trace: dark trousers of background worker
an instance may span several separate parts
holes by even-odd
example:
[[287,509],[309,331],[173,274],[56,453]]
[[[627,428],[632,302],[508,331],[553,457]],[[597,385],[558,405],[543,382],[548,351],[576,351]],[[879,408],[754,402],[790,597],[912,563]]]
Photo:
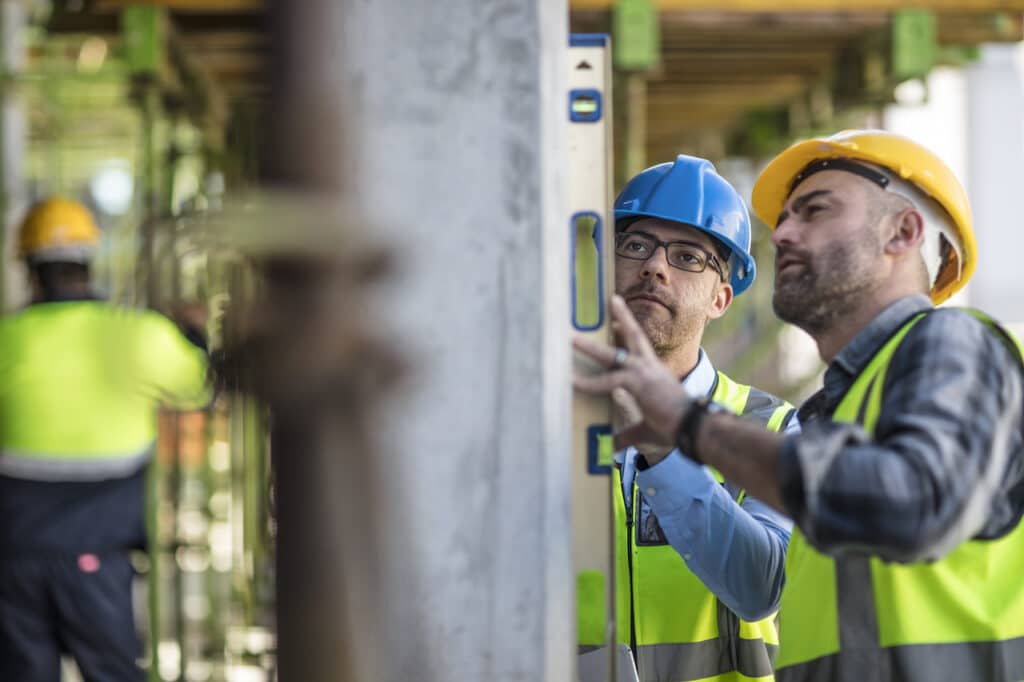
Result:
[[60,657],[63,652],[74,658],[86,682],[134,682],[144,680],[144,675],[137,663],[141,649],[135,628],[132,605],[132,584],[134,570],[126,553],[113,552],[104,554],[61,555],[6,557],[0,560],[0,680],[7,682],[58,682],[61,678]]

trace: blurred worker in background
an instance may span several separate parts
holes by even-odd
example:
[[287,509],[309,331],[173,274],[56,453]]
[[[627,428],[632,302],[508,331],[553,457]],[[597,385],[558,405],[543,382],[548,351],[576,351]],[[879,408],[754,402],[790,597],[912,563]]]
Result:
[[72,654],[87,682],[143,680],[137,661],[141,652],[133,620],[131,589],[133,574],[128,552],[146,546],[143,514],[144,474],[155,447],[157,406],[193,409],[209,401],[203,310],[184,309],[180,328],[159,314],[115,307],[96,299],[91,287],[89,264],[101,236],[89,211],[76,201],[53,197],[32,207],[20,228],[19,255],[26,262],[33,296],[28,307],[0,322],[0,672],[0,679],[22,682],[50,682],[60,679],[60,654]]
[[[714,470],[701,466],[669,445],[652,448],[641,444],[617,453],[614,490],[618,634],[620,643],[632,648],[641,682],[765,679],[772,674],[772,661],[778,640],[773,617],[781,595],[791,522]],[[708,160],[680,155],[675,161],[654,166],[633,177],[616,200],[616,289],[638,321],[662,372],[690,398],[709,399],[756,425],[776,430],[786,428],[796,411],[781,399],[737,382],[717,371],[700,345],[707,322],[725,315],[735,295],[742,293],[755,278],[749,217],[743,200]],[[601,648],[604,638],[601,602],[580,600],[580,680],[596,679],[608,656]]]
[[675,376],[660,364],[643,331],[620,300],[612,303],[629,355],[581,338],[575,346],[613,371],[576,379],[579,388],[602,392],[624,387],[637,401],[644,420],[618,435],[618,442],[657,440],[715,468],[795,520],[780,614],[781,643],[776,674],[780,681],[1015,682],[1024,678],[1024,433],[1020,345],[992,319],[977,311],[932,308],[965,285],[975,268],[976,250],[967,195],[949,168],[930,151],[905,138],[882,131],[849,131],[793,145],[769,163],[756,182],[753,209],[772,229],[776,252],[775,313],[810,333],[828,366],[823,389],[801,407],[802,434],[784,437],[714,411],[678,389]]

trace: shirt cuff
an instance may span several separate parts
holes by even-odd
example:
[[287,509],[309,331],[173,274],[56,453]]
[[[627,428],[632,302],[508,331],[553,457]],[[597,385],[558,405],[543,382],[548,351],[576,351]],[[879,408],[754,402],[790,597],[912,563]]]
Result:
[[707,468],[696,463],[676,450],[655,465],[637,472],[637,485],[648,500],[656,515],[677,509],[688,504],[695,498],[706,498],[718,483]]

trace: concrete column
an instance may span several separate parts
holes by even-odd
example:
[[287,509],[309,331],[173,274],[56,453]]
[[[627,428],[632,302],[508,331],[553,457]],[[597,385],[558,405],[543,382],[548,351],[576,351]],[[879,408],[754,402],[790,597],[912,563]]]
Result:
[[1019,45],[988,45],[983,47],[979,61],[967,69],[968,143],[968,184],[979,248],[978,267],[970,285],[970,303],[1011,324],[1021,325],[1024,321],[1024,302],[1020,294],[1024,289],[1024,269],[1020,265],[1020,255],[1024,250],[1024,232],[1020,229],[1022,209],[1020,176],[1024,163],[1024,85],[1021,80],[1024,63]]
[[573,603],[568,496],[570,400],[567,214],[564,210],[567,12],[566,0],[440,0],[411,8],[407,0],[339,1],[340,37],[334,62],[348,107],[346,123],[360,134],[346,170],[353,197],[389,227],[400,276],[381,302],[396,338],[402,340],[415,366],[404,395],[379,417],[380,430],[397,458],[380,503],[396,514],[401,534],[388,534],[382,646],[392,680],[563,682],[571,679]]
[[18,93],[14,79],[24,68],[26,53],[24,34],[26,21],[25,4],[19,0],[0,0],[0,69],[4,76],[0,92],[0,194],[0,218],[2,222],[4,239],[0,244],[0,258],[2,262],[0,269],[0,298],[3,310],[9,310],[20,304],[28,296],[24,270],[10,255],[14,253],[18,223],[27,206],[24,183],[23,163],[27,152],[27,122],[24,103]]
[[[398,0],[320,0],[304,3],[291,35],[304,43],[307,58],[290,86],[318,106],[279,111],[319,144],[278,167],[288,175],[303,175],[302,164],[337,169],[339,192],[359,213],[386,227],[374,235],[393,257],[396,273],[384,291],[366,305],[411,364],[396,396],[373,414],[374,448],[337,454],[372,461],[376,475],[362,487],[366,505],[337,522],[352,527],[371,523],[381,556],[365,555],[373,567],[357,601],[375,627],[371,646],[355,653],[374,657],[379,680],[565,682],[572,679],[574,606],[568,493],[570,401],[568,218],[565,210],[567,1],[563,0],[437,0],[425,4]],[[365,548],[352,544],[341,551],[362,561]],[[361,613],[338,614],[338,621],[359,624]],[[339,465],[323,473],[360,471]],[[276,146],[299,143],[295,140],[274,140]]]

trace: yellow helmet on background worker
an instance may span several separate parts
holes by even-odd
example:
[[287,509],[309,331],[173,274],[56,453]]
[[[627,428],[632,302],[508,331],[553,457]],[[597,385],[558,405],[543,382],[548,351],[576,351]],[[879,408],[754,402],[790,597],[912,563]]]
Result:
[[100,231],[89,209],[79,202],[61,197],[53,197],[36,203],[24,218],[20,227],[18,243],[18,257],[34,262],[71,262],[86,263],[91,260],[100,241]]
[[796,143],[775,157],[759,175],[752,192],[752,207],[755,214],[772,229],[776,227],[778,219],[799,175],[812,163],[824,159],[839,158],[865,162],[884,167],[937,203],[945,212],[953,234],[949,235],[952,247],[940,267],[931,289],[931,298],[935,304],[943,302],[963,287],[972,275],[976,266],[977,250],[968,198],[964,189],[952,171],[936,154],[909,138],[882,130],[847,130],[828,137],[814,138]]

